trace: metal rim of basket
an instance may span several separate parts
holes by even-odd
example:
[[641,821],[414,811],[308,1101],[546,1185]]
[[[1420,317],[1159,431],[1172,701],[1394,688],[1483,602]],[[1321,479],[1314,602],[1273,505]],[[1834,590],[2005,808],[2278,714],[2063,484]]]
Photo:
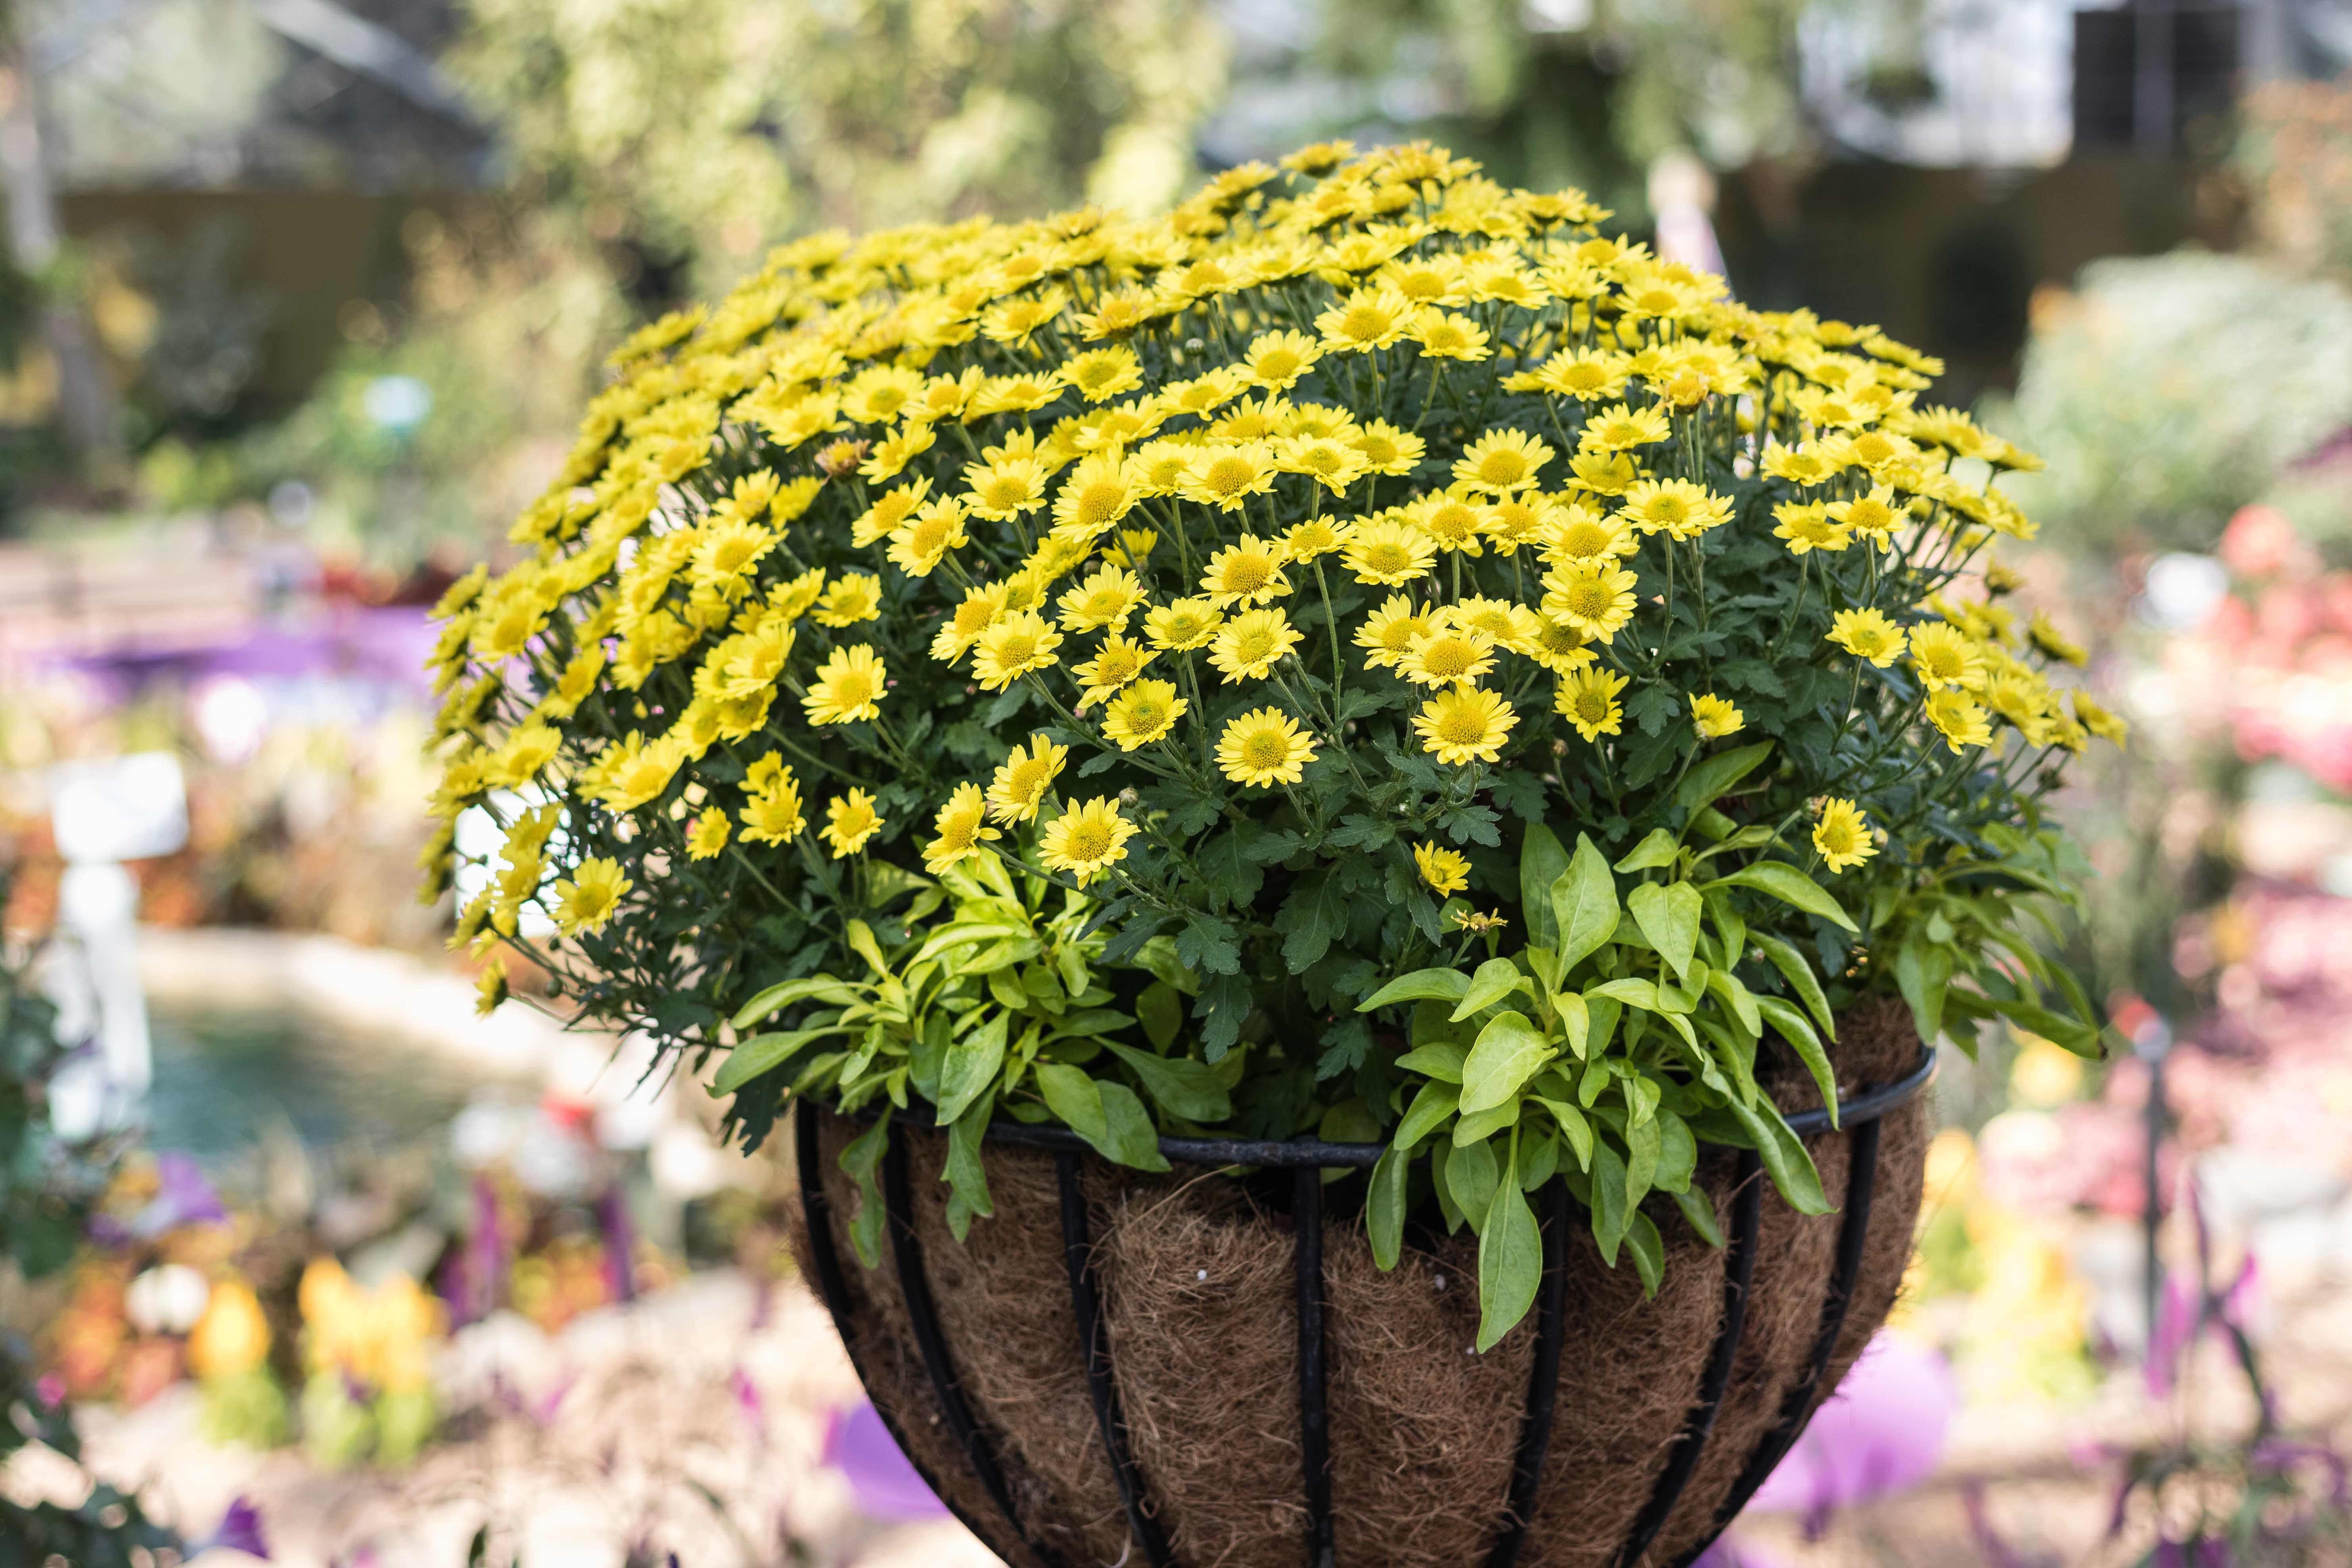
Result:
[[[1171,1163],[1288,1169],[1292,1172],[1303,1483],[1308,1522],[1307,1568],[1335,1568],[1322,1282],[1322,1171],[1371,1167],[1387,1144],[1161,1137],[1160,1150]],[[1741,1510],[1803,1433],[1840,1336],[1862,1263],[1874,1198],[1881,1119],[1921,1095],[1937,1069],[1932,1046],[1904,1078],[1840,1100],[1834,1129],[1850,1132],[1848,1181],[1832,1269],[1808,1363],[1700,1542],[1678,1556],[1671,1568],[1688,1568]],[[1055,1153],[1066,1265],[1092,1405],[1126,1512],[1130,1538],[1152,1568],[1178,1568],[1179,1561],[1148,1501],[1148,1487],[1129,1451],[1090,1261],[1091,1246],[1077,1157],[1089,1147],[1069,1129],[996,1121],[988,1138]],[[919,1353],[942,1415],[982,1486],[1028,1555],[1043,1568],[1066,1568],[1061,1555],[1036,1540],[1022,1521],[992,1444],[975,1421],[947,1351],[914,1226],[903,1120],[893,1117],[882,1162],[881,1179],[893,1262]],[[1613,1560],[1614,1568],[1635,1568],[1681,1500],[1709,1436],[1738,1350],[1759,1237],[1762,1187],[1760,1157],[1752,1150],[1738,1151],[1720,1325],[1694,1403],[1648,1500]],[[1543,1267],[1534,1362],[1505,1514],[1485,1568],[1515,1568],[1536,1503],[1553,1415],[1565,1332],[1566,1241],[1574,1205],[1563,1177],[1543,1187]],[[835,1243],[817,1148],[817,1104],[804,1099],[797,1105],[795,1139],[801,1193],[819,1294],[856,1364],[845,1271]],[[1789,1113],[1784,1120],[1802,1138],[1833,1131],[1828,1110]],[[993,1532],[951,1502],[960,1521],[993,1547]],[[895,1416],[876,1408],[914,1464]],[[935,1478],[915,1466],[928,1486],[946,1501]]]

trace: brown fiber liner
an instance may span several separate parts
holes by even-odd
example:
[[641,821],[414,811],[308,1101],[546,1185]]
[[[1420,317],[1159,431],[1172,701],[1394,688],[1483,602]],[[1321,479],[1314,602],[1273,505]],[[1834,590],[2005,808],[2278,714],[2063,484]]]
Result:
[[[1150,1177],[1087,1157],[1082,1163],[1105,1319],[1132,1451],[1155,1512],[1184,1568],[1294,1568],[1306,1555],[1298,1436],[1293,1235],[1286,1215],[1262,1210],[1237,1181],[1192,1170]],[[1324,1244],[1337,1560],[1347,1568],[1454,1568],[1483,1560],[1501,1524],[1534,1352],[1532,1317],[1486,1356],[1475,1355],[1475,1242],[1466,1230],[1380,1272],[1359,1225],[1331,1223]],[[1119,1497],[1094,1422],[1065,1271],[1053,1156],[991,1143],[986,1153],[996,1212],[959,1246],[946,1228],[939,1135],[908,1133],[916,1225],[943,1331],[974,1413],[993,1443],[1028,1532],[1071,1567],[1145,1561],[1129,1547]],[[1695,1399],[1721,1317],[1724,1259],[1660,1203],[1668,1260],[1661,1295],[1645,1302],[1632,1266],[1606,1268],[1580,1222],[1570,1237],[1566,1349],[1542,1488],[1520,1561],[1528,1568],[1606,1568],[1643,1506]],[[1693,1478],[1643,1563],[1661,1568],[1696,1547],[1801,1376],[1816,1336],[1841,1220],[1795,1215],[1767,1184],[1751,1296],[1732,1381]],[[855,1355],[877,1405],[899,1426],[918,1465],[1015,1568],[1047,1568],[1015,1542],[937,1412],[891,1265],[862,1270],[845,1231],[858,1197],[835,1161],[852,1129],[826,1115],[820,1149],[850,1297]],[[1909,1254],[1929,1129],[1924,1100],[1885,1118],[1864,1264],[1822,1394],[1843,1376],[1893,1305]],[[1834,1052],[1845,1092],[1901,1078],[1916,1060],[1919,1044],[1901,1003],[1873,999],[1843,1016]],[[1766,1086],[1790,1111],[1820,1105],[1812,1082],[1790,1058],[1765,1065]],[[1831,1132],[1810,1142],[1831,1201],[1842,1204],[1849,1175],[1847,1134]],[[1700,1167],[1727,1227],[1735,1157],[1711,1149]]]

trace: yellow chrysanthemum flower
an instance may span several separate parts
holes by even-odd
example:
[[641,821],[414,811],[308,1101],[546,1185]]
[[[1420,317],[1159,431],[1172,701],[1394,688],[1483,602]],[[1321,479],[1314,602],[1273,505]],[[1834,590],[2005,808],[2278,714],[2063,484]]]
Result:
[[1849,799],[1831,798],[1823,800],[1811,841],[1830,871],[1840,874],[1877,854],[1877,847],[1864,814]]
[[1204,597],[1180,598],[1168,605],[1153,608],[1146,615],[1145,634],[1153,646],[1164,651],[1186,651],[1206,646],[1223,620],[1212,601]]
[[1510,703],[1499,694],[1464,685],[1440,693],[1423,705],[1412,721],[1427,751],[1448,764],[1495,762],[1518,716]]
[[1351,434],[1350,442],[1364,456],[1370,473],[1391,476],[1409,474],[1418,466],[1426,452],[1425,442],[1418,436],[1402,429],[1383,419],[1374,418]]
[[2111,711],[2078,689],[2070,694],[2074,718],[2093,734],[2119,745],[2127,741],[2129,726],[2127,721]]
[[1425,687],[1447,687],[1461,683],[1474,683],[1495,668],[1495,638],[1474,627],[1452,624],[1454,617],[1448,616],[1444,623],[1413,637],[1407,654],[1395,667],[1407,681]]
[[1554,449],[1541,439],[1520,431],[1507,429],[1487,433],[1467,446],[1451,470],[1455,483],[1486,495],[1504,495],[1536,487],[1541,468],[1555,457]]
[[1442,899],[1465,889],[1468,883],[1469,861],[1459,851],[1425,842],[1413,847],[1413,858],[1423,881]]
[[1228,684],[1244,679],[1261,679],[1266,677],[1275,662],[1290,653],[1301,642],[1303,637],[1279,607],[1244,611],[1222,625],[1213,638],[1210,663]]
[[978,635],[973,672],[978,684],[985,690],[1001,690],[1023,675],[1055,664],[1055,652],[1064,639],[1034,609],[1007,613]]
[[1134,353],[1122,345],[1082,352],[1066,362],[1057,373],[1063,384],[1076,390],[1087,403],[1099,403],[1143,384],[1142,366]]
[[1906,631],[1875,609],[1850,609],[1835,613],[1827,640],[1879,668],[1887,668],[1906,649]]
[[1982,684],[1984,674],[1982,656],[1964,633],[1948,624],[1933,623],[1914,627],[1908,635],[1910,662],[1924,689],[1933,691],[1949,688],[1974,689]]
[[1288,595],[1292,587],[1283,569],[1285,558],[1281,543],[1244,535],[1234,544],[1219,549],[1210,559],[1198,585],[1219,610],[1258,605]]
[[1354,292],[1318,316],[1315,323],[1323,343],[1335,351],[1359,353],[1391,346],[1401,340],[1412,323],[1414,302],[1391,289],[1379,288]]
[[1540,606],[1542,615],[1573,629],[1591,641],[1607,643],[1631,621],[1636,607],[1636,574],[1613,564],[1613,557],[1605,556],[1555,567],[1542,579],[1546,592]]
[[1730,521],[1732,501],[1686,479],[1642,480],[1630,486],[1624,492],[1621,513],[1634,528],[1644,533],[1664,532],[1676,541],[1689,540]]
[[1606,557],[1625,558],[1637,553],[1641,544],[1629,523],[1617,515],[1602,513],[1580,501],[1559,509],[1553,515],[1544,539],[1544,559],[1551,563],[1592,561]]
[[2028,636],[2033,646],[2049,658],[2078,668],[2088,664],[2088,653],[2085,648],[2065,637],[2043,610],[2036,610],[2029,622]]
[[819,725],[875,720],[887,684],[887,666],[867,644],[850,647],[835,649],[821,666],[803,701],[810,723]]
[[1131,752],[1166,736],[1189,707],[1188,701],[1178,696],[1175,685],[1164,680],[1148,679],[1133,680],[1108,703],[1103,720],[1104,735],[1122,750]]
[[1967,690],[1956,686],[1930,691],[1925,705],[1925,715],[1930,724],[1942,735],[1952,752],[1958,753],[1967,746],[1985,747],[1991,742],[1990,721],[1983,709],[1969,698]]
[[1884,546],[1891,542],[1894,531],[1908,516],[1907,510],[1890,488],[1880,484],[1863,497],[1827,504],[1827,516],[1847,527],[1853,533]]
[[827,803],[825,826],[819,831],[834,858],[838,859],[858,852],[884,825],[872,795],[862,789],[853,788]]
[[1555,710],[1570,721],[1587,742],[1597,742],[1602,735],[1620,734],[1623,711],[1616,697],[1627,685],[1627,677],[1605,669],[1595,663],[1577,669],[1559,683],[1555,695]]
[[706,810],[696,816],[688,834],[688,849],[690,859],[700,860],[714,858],[724,850],[731,836],[731,824],[724,813],[715,810]]
[[812,612],[811,618],[822,626],[836,628],[879,617],[881,593],[879,578],[865,573],[845,573],[829,585]]
[[985,801],[979,784],[969,782],[958,784],[934,818],[934,839],[923,848],[925,869],[934,877],[961,861],[988,853],[983,844],[1000,838],[1000,831],[987,824]]
[[1112,529],[1130,511],[1139,497],[1138,474],[1133,464],[1118,453],[1102,451],[1090,454],[1071,470],[1055,497],[1052,512],[1054,534],[1082,543],[1089,542]]
[[1547,616],[1538,616],[1530,650],[1533,657],[1547,668],[1559,674],[1567,674],[1594,662],[1597,657],[1588,645],[1588,639],[1576,628]]
[[966,506],[974,515],[993,521],[1004,521],[1036,509],[1045,500],[1046,475],[1045,465],[1034,458],[1007,457],[967,471]]
[[1672,435],[1671,422],[1664,410],[1654,405],[1636,410],[1621,403],[1590,415],[1579,436],[1583,448],[1614,453],[1664,441]]
[[1407,519],[1443,551],[1475,557],[1483,554],[1484,508],[1467,495],[1441,493],[1423,498],[1406,509]]
[[1058,602],[1060,627],[1069,632],[1122,628],[1145,596],[1143,586],[1133,573],[1108,563],[1062,595]]
[[1042,734],[1033,736],[1027,748],[1015,744],[1005,762],[995,772],[985,797],[989,817],[1005,825],[1033,821],[1048,788],[1063,770],[1068,751]]
[[1323,353],[1321,345],[1303,333],[1291,331],[1276,331],[1258,334],[1244,352],[1241,368],[1251,384],[1271,391],[1286,391],[1314,367]]
[[1413,640],[1432,629],[1432,619],[1404,595],[1392,595],[1379,610],[1368,615],[1354,633],[1354,644],[1364,649],[1367,668],[1396,668],[1411,653]]
[[1047,825],[1039,837],[1039,859],[1048,868],[1070,872],[1082,886],[1092,881],[1109,867],[1127,857],[1127,841],[1139,830],[1120,815],[1116,799],[1100,797],[1082,803]]
[[921,507],[913,518],[890,532],[887,559],[912,577],[927,577],[951,551],[969,543],[964,507],[951,498],[940,498]]
[[1700,738],[1710,739],[1727,737],[1743,729],[1746,721],[1742,711],[1727,699],[1717,694],[1689,694],[1694,726]]
[[1227,724],[1216,747],[1216,759],[1223,775],[1234,782],[1254,787],[1301,782],[1304,766],[1318,755],[1292,716],[1270,707],[1246,712]]
[[1430,572],[1438,552],[1437,542],[1418,528],[1396,518],[1380,518],[1358,524],[1341,557],[1358,582],[1394,587],[1421,578]]
[[1001,583],[971,589],[935,635],[929,651],[934,659],[950,664],[959,658],[1008,612],[1010,585]]
[[1777,524],[1773,534],[1784,542],[1791,554],[1801,556],[1814,550],[1840,552],[1852,542],[1848,527],[1830,518],[1826,503],[1780,502],[1773,508]]
[[553,912],[559,931],[568,938],[600,931],[609,922],[635,884],[614,858],[594,856],[581,862],[570,879],[559,879],[554,885],[556,907]]
[[1122,637],[1107,637],[1093,658],[1073,665],[1072,673],[1083,685],[1078,705],[1083,710],[1107,701],[1159,656],[1157,651]]

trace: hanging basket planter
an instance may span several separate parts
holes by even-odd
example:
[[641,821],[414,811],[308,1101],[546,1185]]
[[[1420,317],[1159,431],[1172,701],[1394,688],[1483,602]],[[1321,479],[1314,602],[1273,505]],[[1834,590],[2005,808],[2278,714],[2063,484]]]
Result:
[[[802,1101],[797,1126],[804,1226],[795,1243],[875,1402],[925,1478],[977,1536],[1017,1568],[1127,1563],[1280,1568],[1688,1564],[1719,1534],[1833,1390],[1894,1304],[1919,1205],[1932,1065],[1902,1006],[1878,1005],[1841,1019],[1851,1076],[1836,1131],[1794,1059],[1765,1082],[1807,1143],[1839,1213],[1803,1216],[1780,1201],[1749,1152],[1709,1148],[1699,1169],[1729,1244],[1718,1251],[1683,1231],[1656,1298],[1645,1300],[1632,1269],[1605,1267],[1559,1177],[1541,1193],[1545,1274],[1536,1313],[1485,1357],[1468,1353],[1476,1325],[1475,1237],[1429,1237],[1384,1274],[1329,1178],[1369,1166],[1383,1146],[1163,1140],[1175,1174],[1153,1178],[1108,1163],[1057,1130],[999,1123],[984,1153],[999,1211],[957,1244],[945,1223],[941,1133],[898,1129],[883,1160],[888,1242],[879,1268],[861,1269],[847,1234],[858,1196],[837,1157],[864,1124]],[[1258,1168],[1247,1182],[1202,1172],[1240,1159]]]

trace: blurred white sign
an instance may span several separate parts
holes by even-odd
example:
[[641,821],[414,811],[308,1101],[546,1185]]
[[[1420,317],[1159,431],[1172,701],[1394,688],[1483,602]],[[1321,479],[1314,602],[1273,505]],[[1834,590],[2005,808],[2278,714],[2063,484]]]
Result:
[[49,773],[52,827],[58,851],[69,864],[104,864],[173,854],[185,844],[188,833],[184,778],[176,755],[154,751],[110,759],[58,763]]

